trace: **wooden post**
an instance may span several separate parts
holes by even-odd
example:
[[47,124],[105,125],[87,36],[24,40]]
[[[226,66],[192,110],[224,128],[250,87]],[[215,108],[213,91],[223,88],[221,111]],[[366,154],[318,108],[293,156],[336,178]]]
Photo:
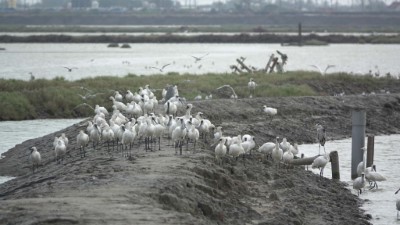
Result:
[[332,179],[340,180],[339,162],[339,160],[338,151],[331,151],[329,155],[330,157],[332,173]]
[[364,151],[361,148],[365,146],[365,140],[366,118],[366,112],[364,111],[352,111],[352,149],[351,170],[351,179],[353,179],[357,178],[357,167],[360,162],[363,161],[363,155]]
[[302,25],[300,22],[298,25],[298,45],[301,46],[302,46]]
[[373,165],[374,157],[374,136],[368,136],[367,143],[367,156],[366,167],[371,167]]

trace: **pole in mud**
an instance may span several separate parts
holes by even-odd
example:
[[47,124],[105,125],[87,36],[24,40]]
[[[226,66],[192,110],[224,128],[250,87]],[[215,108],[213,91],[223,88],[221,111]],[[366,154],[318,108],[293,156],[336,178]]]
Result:
[[374,157],[374,136],[368,136],[367,143],[367,158],[366,167],[371,167],[373,165]]
[[361,110],[362,111],[352,111],[352,149],[351,170],[351,179],[353,179],[357,178],[357,167],[360,162],[363,161],[363,150],[360,148],[364,147],[365,143],[365,139],[366,119],[366,112]]
[[331,151],[329,157],[330,155],[331,165],[332,175],[332,179],[339,180],[340,180],[339,162],[339,160],[338,151]]

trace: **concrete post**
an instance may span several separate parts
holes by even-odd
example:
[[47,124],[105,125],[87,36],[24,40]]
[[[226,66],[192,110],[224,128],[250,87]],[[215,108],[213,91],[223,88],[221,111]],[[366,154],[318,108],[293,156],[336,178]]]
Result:
[[339,180],[340,180],[339,162],[339,160],[338,151],[333,151],[329,154],[330,156],[331,165],[332,173],[332,179]]
[[351,171],[351,179],[353,179],[357,178],[357,167],[360,162],[363,161],[363,151],[361,148],[365,146],[365,138],[366,116],[366,112],[364,111],[352,111],[352,150]]
[[371,167],[373,165],[374,157],[374,136],[368,136],[367,143],[367,156],[366,167]]

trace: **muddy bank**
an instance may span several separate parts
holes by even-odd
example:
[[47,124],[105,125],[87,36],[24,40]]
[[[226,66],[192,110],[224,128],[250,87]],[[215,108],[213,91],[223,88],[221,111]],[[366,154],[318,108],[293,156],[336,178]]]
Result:
[[[0,185],[0,224],[7,224],[198,224],[368,224],[367,216],[358,208],[362,202],[339,182],[321,179],[300,167],[288,170],[276,168],[274,163],[260,160],[257,154],[237,161],[225,160],[222,166],[216,164],[209,144],[202,143],[195,154],[185,150],[183,156],[175,156],[173,148],[167,145],[168,140],[164,138],[161,143],[162,151],[144,152],[144,146],[134,145],[132,159],[123,158],[118,150],[112,151],[113,158],[108,153],[106,147],[96,150],[89,148],[88,157],[81,159],[74,148],[80,124],[76,124],[62,131],[36,139],[26,141],[5,153],[5,159],[0,160],[0,175],[11,175],[20,177]],[[259,143],[270,141],[276,136],[287,137],[290,142],[309,143],[315,141],[314,124],[318,122],[327,127],[328,139],[338,139],[351,136],[351,110],[365,109],[367,113],[367,134],[386,134],[399,133],[400,96],[396,94],[390,95],[327,97],[298,97],[226,100],[216,100],[193,102],[193,112],[202,111],[214,124],[223,126],[225,135],[254,134]],[[64,131],[70,139],[70,154],[61,166],[53,161],[52,143],[55,135],[59,136]],[[43,164],[35,175],[30,172],[26,150],[34,144],[42,154]],[[278,114],[271,122],[261,111],[262,104],[278,108]]]

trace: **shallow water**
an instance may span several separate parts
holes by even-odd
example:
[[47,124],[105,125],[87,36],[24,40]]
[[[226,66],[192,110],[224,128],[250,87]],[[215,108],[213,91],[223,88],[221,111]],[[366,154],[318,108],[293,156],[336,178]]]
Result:
[[[1,154],[12,148],[16,145],[21,143],[27,140],[36,138],[41,137],[46,135],[60,130],[70,126],[83,120],[81,119],[45,119],[41,120],[37,120],[15,121],[6,121],[0,122],[0,154]],[[11,177],[4,177],[0,176],[0,183],[6,182],[8,180],[13,178]],[[28,148],[27,151],[28,154]]]
[[[388,181],[378,182],[379,189],[368,190],[368,184],[363,192],[360,196],[360,198],[367,200],[362,208],[369,214],[371,214],[373,218],[371,222],[376,225],[400,224],[400,221],[396,221],[396,199],[400,199],[400,195],[395,195],[394,193],[400,186],[400,176],[398,173],[400,170],[400,151],[397,149],[400,144],[400,135],[392,135],[388,136],[375,136],[375,142],[374,163],[377,167],[377,172],[381,173]],[[339,157],[341,182],[343,181],[349,184],[348,188],[357,196],[357,192],[352,188],[351,173],[351,139],[344,139],[346,140],[330,141],[325,144],[327,152],[332,151],[338,151]],[[318,144],[307,144],[299,146],[300,154],[303,153],[307,156],[318,155]],[[331,168],[329,163],[324,171],[324,176],[331,178]],[[318,174],[320,170],[314,169],[312,171]]]
[[[327,72],[344,72],[360,74],[367,74],[370,70],[374,73],[378,71],[383,75],[389,72],[393,75],[400,75],[400,65],[397,61],[398,52],[400,52],[400,45],[340,44],[333,44],[326,46],[283,47],[278,44],[148,44],[141,43],[137,44],[131,44],[131,48],[127,49],[117,48],[108,48],[106,44],[56,44],[52,43],[40,44],[36,43],[22,44],[0,44],[0,46],[7,49],[0,52],[0,78],[29,80],[31,72],[37,78],[44,78],[51,79],[61,75],[69,80],[76,80],[87,77],[106,76],[124,76],[130,73],[140,75],[160,74],[160,71],[151,67],[160,67],[169,64],[161,73],[165,74],[169,72],[201,74],[210,73],[231,73],[230,65],[237,65],[236,59],[242,56],[246,58],[246,63],[259,69],[265,66],[271,54],[278,50],[288,55],[288,60],[285,70],[290,71],[299,70],[318,71],[312,65],[320,66],[323,71],[328,64],[336,65]],[[193,56],[200,57],[210,53],[199,62],[195,63]],[[63,67],[78,67],[70,72]]]
[[[371,214],[373,218],[371,222],[377,225],[400,224],[396,219],[396,209],[395,207],[396,199],[400,197],[393,194],[400,186],[398,182],[400,176],[396,173],[400,170],[400,151],[397,151],[397,146],[400,146],[400,135],[392,135],[388,136],[375,136],[375,155],[374,164],[377,165],[377,171],[386,177],[388,181],[378,182],[379,190],[370,190],[366,189],[360,196],[360,198],[368,200],[362,207],[367,213]],[[58,131],[71,125],[79,122],[83,119],[50,119],[48,120],[12,121],[0,122],[0,135],[1,139],[0,153],[4,152],[18,144],[29,139],[40,137],[53,132]],[[357,192],[352,189],[351,172],[351,139],[343,139],[345,140],[330,141],[325,144],[327,152],[334,151],[338,151],[339,155],[341,181],[348,183],[348,187],[356,196]],[[305,144],[299,146],[299,154],[304,153],[306,157],[313,156],[318,154],[318,144]],[[331,178],[331,168],[329,163],[323,172],[325,177]],[[0,184],[12,178],[7,177],[0,177]],[[311,170],[317,174],[320,172],[316,169]],[[24,124],[24,129],[19,128]]]

